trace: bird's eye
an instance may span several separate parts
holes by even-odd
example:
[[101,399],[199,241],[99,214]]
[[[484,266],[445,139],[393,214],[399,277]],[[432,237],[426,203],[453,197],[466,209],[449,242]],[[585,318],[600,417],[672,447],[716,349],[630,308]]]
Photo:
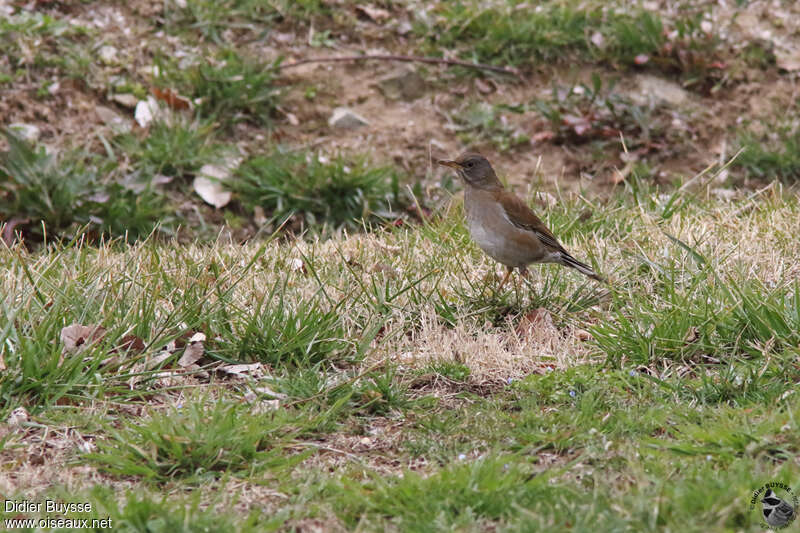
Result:
[[474,165],[474,163],[470,161],[471,162],[468,162],[464,165],[468,168],[472,168]]

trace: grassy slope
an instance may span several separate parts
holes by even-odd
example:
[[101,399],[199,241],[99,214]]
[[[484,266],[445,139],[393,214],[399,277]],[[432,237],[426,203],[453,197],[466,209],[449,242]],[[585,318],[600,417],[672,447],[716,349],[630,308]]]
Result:
[[[795,196],[773,189],[739,203],[719,204],[685,192],[640,202],[628,191],[606,205],[593,205],[583,232],[573,227],[585,204],[565,203],[547,213],[548,222],[578,257],[590,257],[614,279],[610,295],[601,297],[574,272],[548,266],[538,269],[533,283],[494,294],[493,267],[466,238],[458,210],[428,225],[307,243],[173,247],[149,242],[133,247],[56,246],[33,256],[8,248],[2,251],[4,335],[3,417],[22,404],[33,420],[4,438],[2,485],[6,494],[93,501],[98,516],[111,516],[135,530],[147,521],[156,532],[184,522],[193,531],[210,522],[264,531],[265,523],[382,530],[394,523],[401,530],[509,528],[513,529],[758,530],[757,514],[748,510],[750,492],[768,480],[792,481],[797,473],[797,332],[800,327],[800,290],[794,282],[799,209]],[[162,364],[162,374],[141,364],[186,330],[205,332],[207,361],[264,362],[263,375],[235,381],[218,372],[192,372],[177,365],[180,349]],[[59,329],[72,323],[104,325],[107,336],[76,354],[62,354]],[[128,332],[140,336],[148,347],[108,363],[109,350]],[[526,322],[525,313],[542,305],[552,312],[552,322]],[[32,466],[35,453],[45,461],[43,469]],[[276,412],[265,400],[280,397]]]
[[[34,243],[55,233],[67,238],[88,226],[91,237],[147,235],[157,222],[167,232],[182,224],[197,238],[240,226],[242,239],[267,232],[256,208],[276,223],[299,210],[298,230],[324,223],[327,240],[271,240],[264,244],[179,244],[156,236],[139,243],[90,246],[79,240],[32,253],[19,246],[0,249],[0,491],[8,498],[92,503],[93,510],[75,518],[111,518],[116,529],[133,531],[398,530],[602,530],[759,531],[758,511],[748,509],[752,492],[767,481],[797,482],[800,289],[796,283],[800,205],[795,194],[775,184],[726,204],[712,199],[718,179],[666,194],[650,185],[664,159],[680,159],[715,109],[713,95],[736,90],[753,69],[776,86],[788,85],[769,47],[737,36],[699,11],[606,10],[603,3],[556,2],[520,21],[513,3],[441,2],[428,11],[393,1],[382,6],[413,23],[406,38],[342,5],[314,0],[287,2],[189,0],[186,8],[144,1],[110,6],[54,2],[48,15],[21,9],[0,24],[0,81],[7,92],[0,109],[44,128],[43,143],[61,143],[59,154],[21,146],[0,162],[0,212]],[[527,134],[551,131],[534,149],[570,153],[589,174],[624,167],[625,186],[604,201],[572,195],[540,213],[568,248],[613,279],[609,291],[556,266],[535,267],[532,282],[496,291],[498,267],[470,243],[455,200],[428,222],[352,233],[361,214],[402,206],[397,169],[361,160],[362,133],[343,133],[318,152],[315,143],[339,97],[328,93],[329,70],[279,78],[271,63],[279,56],[313,57],[356,42],[365,47],[439,55],[445,48],[462,58],[517,65],[527,74],[544,60],[565,71],[576,62],[601,72],[589,86],[555,74],[553,92],[525,91],[503,77],[488,96],[461,70],[424,71],[431,92],[445,95],[417,113],[435,115],[437,126],[399,140],[394,122],[367,133],[387,161],[402,139],[420,200],[425,189],[445,199],[453,188],[428,169],[430,138],[473,144],[497,154],[498,168],[525,181]],[[769,129],[788,104],[778,98],[757,112],[735,101],[718,130],[730,129],[732,144],[745,147],[733,172],[790,181],[797,177],[797,125],[780,126],[772,138],[747,125],[764,119]],[[147,127],[120,133],[84,111],[102,104],[129,122],[134,111],[116,104],[110,93],[145,98],[154,85],[198,101]],[[237,200],[222,211],[201,210],[189,184],[200,168],[243,149],[247,157],[232,181]],[[694,90],[695,107],[635,103],[610,82],[641,70]],[[72,324],[106,328],[100,339],[66,350],[61,329]],[[185,343],[200,331],[204,358],[188,364]],[[357,92],[368,67],[336,70]],[[118,47],[120,63],[95,61],[102,43]],[[617,131],[622,133],[635,160],[620,160]],[[280,155],[281,143],[314,148]],[[585,133],[574,117],[591,117]],[[264,40],[268,28],[284,40]],[[381,98],[380,109],[399,109]]]

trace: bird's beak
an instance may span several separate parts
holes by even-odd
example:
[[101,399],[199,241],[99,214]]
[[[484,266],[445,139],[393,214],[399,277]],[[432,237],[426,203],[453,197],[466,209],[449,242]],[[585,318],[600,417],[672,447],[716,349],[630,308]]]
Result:
[[439,160],[438,163],[440,165],[449,167],[457,170],[461,168],[461,166],[458,162],[450,160]]

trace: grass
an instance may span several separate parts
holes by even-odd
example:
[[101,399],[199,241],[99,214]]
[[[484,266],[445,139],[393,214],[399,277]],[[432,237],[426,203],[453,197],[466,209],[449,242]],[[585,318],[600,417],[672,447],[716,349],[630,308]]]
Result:
[[107,178],[115,163],[80,151],[51,156],[43,147],[34,147],[9,132],[5,132],[10,150],[0,155],[0,212],[5,220],[16,220],[15,229],[34,242],[42,241],[46,235],[56,239],[69,239],[86,230],[91,234],[110,237],[124,236],[132,240],[144,237],[153,231],[160,219],[166,214],[163,200],[145,186],[137,193]]
[[436,11],[442,24],[416,26],[417,33],[429,41],[431,49],[455,49],[468,59],[482,62],[534,68],[538,63],[579,59],[605,63],[610,66],[628,69],[644,65],[665,74],[680,76],[687,87],[706,91],[724,81],[724,75],[719,66],[727,54],[720,37],[702,30],[703,14],[685,14],[673,20],[664,20],[659,14],[641,9],[618,10],[605,8],[601,5],[579,5],[575,2],[548,2],[533,10],[516,0],[487,7],[475,1],[441,3]]
[[628,98],[615,91],[616,82],[612,80],[604,84],[600,76],[594,73],[591,85],[583,84],[567,87],[557,85],[553,87],[549,98],[536,99],[529,104],[515,110],[521,112],[534,109],[547,121],[557,143],[576,144],[591,141],[597,141],[607,143],[617,141],[622,134],[630,150],[645,147],[656,138],[662,138],[668,133],[664,120],[648,107],[637,105]]
[[50,14],[33,11],[21,10],[0,20],[0,48],[6,56],[5,72],[0,71],[0,79],[9,82],[16,80],[29,80],[43,73],[48,79],[41,82],[37,95],[41,99],[49,97],[48,87],[54,82],[54,73],[69,78],[81,80],[89,76],[92,66],[92,59],[86,48],[85,42],[91,31],[86,27],[68,22]]
[[233,322],[238,326],[227,334],[219,354],[230,359],[245,361],[258,361],[272,365],[289,365],[304,368],[323,362],[328,364],[344,358],[355,350],[355,344],[347,339],[340,317],[341,310],[336,308],[326,310],[318,298],[305,300],[291,307],[283,299],[288,277],[273,286],[265,296],[238,311],[241,318]]
[[[535,68],[547,61],[568,80],[583,76],[564,69],[594,65],[617,72],[653,72],[703,94],[729,83],[740,61],[763,71],[778,68],[767,44],[725,43],[697,10],[671,14],[572,2],[441,2],[417,13],[389,1],[362,6],[309,1],[191,1],[101,6],[49,2],[35,14],[18,5],[0,26],[0,81],[21,110],[14,122],[37,123],[50,150],[10,137],[0,161],[0,219],[8,224],[0,249],[0,485],[9,500],[91,503],[91,510],[65,512],[65,517],[113,520],[113,527],[131,531],[490,531],[762,531],[759,503],[749,505],[754,491],[774,480],[797,486],[800,285],[796,283],[800,202],[779,184],[718,203],[703,174],[692,187],[660,189],[652,183],[663,153],[675,149],[683,110],[637,104],[600,75],[581,85],[558,83],[542,97],[503,79],[474,90],[437,86],[437,97],[408,104],[455,117],[460,141],[496,151],[524,156],[525,135],[514,124],[552,132],[553,150],[588,152],[611,167],[621,133],[638,164],[608,196],[562,191],[555,206],[534,209],[571,252],[612,279],[606,287],[556,265],[532,265],[530,279],[497,288],[503,270],[472,243],[451,185],[418,171],[436,154],[418,147],[433,138],[400,121],[391,143],[371,129],[327,139],[320,153],[295,148],[320,137],[332,94],[314,93],[315,75],[280,74],[276,53],[293,59],[365,46],[395,53],[426,53]],[[143,100],[154,86],[191,100],[191,109],[172,109],[166,118],[113,137],[92,115],[64,147],[61,114],[51,124],[31,112],[58,102],[52,112],[99,104],[130,120],[134,112],[108,96],[126,91]],[[793,129],[767,139],[742,137],[741,169],[749,175],[793,181]],[[244,159],[228,180],[234,199],[219,211],[201,204],[188,185],[203,165],[216,163],[234,144]],[[88,8],[121,12],[132,33],[98,33],[67,22],[87,18]],[[199,232],[164,238],[178,225],[197,224],[215,235],[225,221],[228,230],[219,241],[191,241]],[[401,189],[411,179],[415,198],[436,207],[430,216],[410,217]],[[120,65],[94,61],[98,35],[119,49]],[[75,325],[99,332],[69,348],[63,337]],[[394,154],[394,141],[408,143],[400,170],[382,163]],[[353,156],[353,141],[374,147],[374,160]],[[0,509],[3,519],[60,515]],[[335,74],[370,67],[333,64]],[[191,366],[181,360],[199,347],[201,353]],[[13,229],[25,242],[5,242]],[[523,94],[516,104],[497,102]],[[357,95],[345,105],[365,104]]]
[[[46,238],[69,239],[84,231],[90,238],[123,237],[131,241],[145,237],[153,231],[169,232],[183,219],[170,213],[167,195],[153,184],[178,178],[170,188],[189,194],[188,180],[206,163],[215,164],[230,149],[216,142],[213,124],[174,116],[171,120],[155,121],[144,134],[126,134],[115,137],[112,144],[105,141],[106,157],[80,150],[51,155],[41,146],[33,146],[7,131],[9,149],[0,155],[0,215],[12,223],[13,229],[33,245]],[[295,214],[300,219],[300,230],[320,226],[323,233],[345,225],[355,228],[375,216],[392,217],[399,200],[399,177],[392,168],[372,166],[362,159],[349,160],[339,156],[330,161],[310,153],[276,153],[252,157],[238,168],[230,185],[240,196],[241,202],[250,213],[257,207],[270,215],[278,227]]]
[[465,146],[479,146],[487,142],[502,151],[508,151],[514,148],[526,145],[530,142],[529,136],[508,124],[506,117],[501,114],[501,110],[494,106],[484,103],[477,103],[471,105],[463,111],[455,114],[456,125],[459,131],[458,138]]
[[194,174],[205,164],[214,162],[219,157],[221,150],[220,145],[214,143],[214,124],[193,122],[182,118],[176,118],[171,121],[154,121],[143,140],[132,134],[121,135],[114,141],[135,163],[141,173],[146,176],[163,175],[170,177],[184,178]]
[[327,160],[313,154],[276,152],[253,157],[241,165],[237,171],[234,187],[244,205],[251,209],[259,206],[280,222],[294,214],[301,215],[308,227],[327,224],[335,227],[344,224],[354,225],[376,213],[387,213],[398,200],[398,177],[395,171],[388,167],[373,167],[363,160],[350,161],[340,156]]
[[[555,266],[538,267],[532,283],[492,294],[492,264],[466,237],[458,211],[420,226],[352,237],[256,245],[164,246],[152,240],[135,247],[90,247],[78,242],[52,246],[38,254],[4,248],[2,360],[6,368],[0,379],[4,419],[16,407],[25,407],[35,421],[28,432],[7,436],[2,449],[6,464],[20,464],[28,454],[27,440],[42,427],[67,427],[95,443],[93,450],[61,452],[73,465],[97,468],[113,494],[132,483],[141,490],[114,508],[101,488],[83,496],[105,515],[159,529],[172,519],[155,515],[172,504],[149,495],[168,488],[195,487],[180,516],[197,527],[214,518],[242,532],[272,516],[269,527],[296,527],[305,521],[323,521],[327,527],[418,530],[439,529],[584,529],[589,526],[643,530],[680,526],[685,530],[757,530],[759,516],[748,508],[749,495],[766,481],[795,479],[797,396],[798,286],[784,281],[779,268],[796,250],[797,199],[778,190],[747,211],[748,203],[716,204],[682,191],[667,211],[656,190],[624,193],[605,207],[614,220],[595,221],[588,231],[569,231],[577,205],[567,201],[541,215],[572,251],[585,258],[589,249],[604,250],[596,259],[614,279],[610,297],[580,307],[564,303],[593,293],[582,278]],[[188,330],[205,332],[205,354],[198,371],[179,367],[177,351],[154,367],[145,364]],[[104,325],[106,336],[74,353],[63,350],[60,328],[73,323]],[[144,348],[108,361],[128,333],[142,338]],[[522,330],[529,309],[547,307],[553,322]],[[235,379],[213,369],[216,365],[260,362]],[[260,513],[246,495],[260,489],[277,493]],[[713,231],[716,247],[692,237]],[[579,340],[577,328],[588,329],[594,340]],[[224,514],[234,504],[246,512]],[[57,476],[48,493],[61,490]]]
[[366,516],[388,516],[392,524],[406,531],[429,531],[431,527],[448,529],[469,527],[477,523],[506,519],[515,506],[526,506],[549,492],[546,476],[534,477],[517,463],[506,463],[504,457],[485,457],[464,464],[447,467],[434,475],[426,477],[410,472],[399,479],[384,480],[377,477],[367,485],[350,485],[345,481],[342,486],[329,489],[333,496],[339,515],[347,526],[353,528]]
[[[129,421],[121,432],[108,427],[109,439],[102,442],[98,451],[87,455],[86,460],[97,464],[101,469],[115,475],[132,476],[148,481],[163,482],[177,478],[182,478],[202,482],[206,477],[241,472],[252,475],[267,470],[277,473],[281,469],[286,469],[306,457],[302,454],[284,458],[280,448],[287,439],[284,434],[291,423],[284,412],[255,415],[248,412],[247,406],[199,399],[162,413],[156,413],[144,423],[137,421]],[[248,427],[249,431],[241,431],[241,427]]]
[[780,126],[768,139],[761,138],[749,133],[745,133],[740,136],[740,144],[743,150],[737,159],[735,164],[750,174],[767,179],[778,179],[788,182],[793,182],[800,178],[800,131]]
[[288,19],[305,22],[311,22],[320,15],[329,15],[330,9],[322,0],[279,0],[265,3],[259,0],[228,0],[224,2],[217,2],[206,0],[187,0],[185,7],[173,6],[167,10],[170,31],[177,32],[184,31],[199,32],[203,39],[222,45],[227,41],[222,34],[227,30],[243,35],[248,39],[261,39],[271,28]]
[[220,51],[211,57],[199,58],[196,64],[183,68],[171,61],[162,58],[157,63],[161,74],[156,83],[168,89],[176,88],[196,102],[196,114],[204,120],[214,120],[228,125],[242,121],[247,121],[260,126],[269,126],[272,121],[272,116],[279,101],[280,93],[275,83],[276,73],[275,68],[281,60],[267,64],[250,57],[240,54],[237,50],[228,48]]

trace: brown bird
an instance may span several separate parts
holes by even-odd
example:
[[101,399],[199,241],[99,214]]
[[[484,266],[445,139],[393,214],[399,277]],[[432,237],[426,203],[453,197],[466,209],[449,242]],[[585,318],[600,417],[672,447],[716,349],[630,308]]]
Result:
[[500,284],[501,289],[516,267],[522,276],[527,276],[527,265],[534,263],[556,263],[573,268],[598,281],[605,282],[604,278],[594,272],[591,267],[577,260],[568,253],[543,223],[521,199],[504,188],[488,160],[478,153],[465,152],[455,160],[439,160],[439,164],[455,169],[466,185],[464,203],[469,230],[472,238],[485,253],[507,267],[508,271]]

